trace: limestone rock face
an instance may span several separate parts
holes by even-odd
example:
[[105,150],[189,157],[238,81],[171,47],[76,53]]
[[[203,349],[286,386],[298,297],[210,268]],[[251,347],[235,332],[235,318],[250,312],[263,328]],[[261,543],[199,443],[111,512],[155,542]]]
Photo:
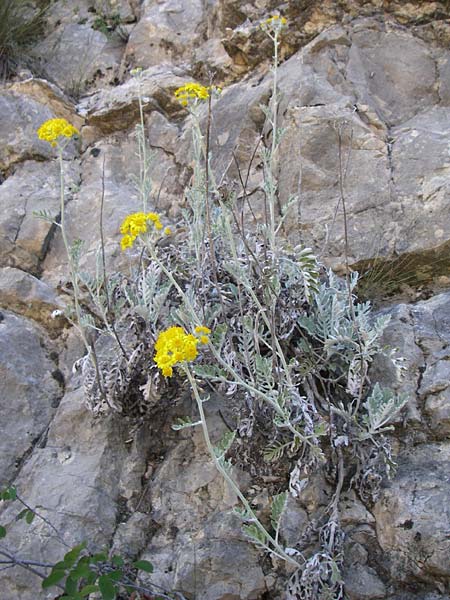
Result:
[[[323,33],[301,51],[285,62],[280,69],[280,87],[286,93],[282,101],[285,118],[282,123],[286,128],[281,154],[289,158],[280,164],[279,184],[282,198],[294,193],[299,197],[298,213],[292,216],[293,223],[300,222],[302,240],[315,248],[335,266],[341,265],[344,231],[342,193],[348,218],[349,260],[356,263],[372,256],[382,256],[391,252],[424,252],[434,249],[437,260],[430,268],[437,277],[447,268],[445,245],[449,238],[448,223],[442,217],[441,201],[445,194],[444,172],[448,161],[446,123],[447,106],[439,98],[440,74],[435,66],[446,51],[427,45],[408,31],[371,19],[357,21],[345,29],[337,26]],[[392,62],[393,44],[397,60]]]
[[386,489],[381,499],[373,509],[377,524],[377,537],[382,548],[389,558],[391,575],[400,581],[412,576],[426,582],[436,577],[448,578],[450,570],[448,529],[450,524],[450,515],[448,502],[449,486],[448,470],[450,459],[450,445],[445,442],[438,444],[425,444],[414,448],[401,457],[396,478]]
[[194,48],[200,44],[205,26],[204,3],[200,0],[145,0],[141,9],[141,17],[138,23],[131,33],[126,52],[129,59],[131,57],[137,66],[151,66],[169,62],[180,63],[184,60],[188,60]]
[[[56,531],[37,518],[30,525],[16,520],[19,504],[0,503],[0,524],[8,529],[4,541],[20,555],[44,562],[59,561],[68,548],[85,539],[93,552],[106,547],[128,559],[147,559],[154,564],[154,574],[139,574],[139,580],[204,600],[286,600],[286,582],[293,573],[249,543],[233,510],[237,499],[214,469],[199,429],[171,430],[175,418],[192,413],[192,398],[181,388],[176,400],[161,399],[148,421],[134,428],[122,417],[95,419],[87,409],[79,375],[71,367],[86,352],[76,331],[63,316],[53,319],[50,314],[63,309],[71,294],[66,253],[59,228],[34,216],[42,210],[60,218],[59,166],[52,148],[37,138],[36,129],[48,118],[64,117],[81,131],[81,140],[71,140],[64,152],[66,226],[69,241],[84,240],[80,268],[94,275],[98,266],[100,240],[104,236],[107,271],[130,273],[130,262],[140,257],[120,250],[120,224],[125,216],[141,209],[135,126],[140,122],[140,98],[151,159],[148,210],[160,211],[164,225],[178,225],[192,171],[192,116],[174,99],[173,90],[190,81],[223,86],[222,94],[211,102],[211,168],[222,200],[235,194],[248,229],[265,220],[262,150],[271,146],[274,133],[264,114],[271,100],[271,42],[259,26],[271,13],[286,16],[289,25],[281,36],[277,125],[283,133],[275,163],[281,210],[293,200],[284,223],[289,243],[311,247],[323,262],[341,273],[345,264],[344,210],[348,229],[348,261],[354,269],[369,270],[358,291],[377,289],[387,293],[398,275],[403,295],[395,305],[379,309],[392,317],[382,341],[403,359],[403,379],[397,379],[391,360],[375,359],[369,377],[409,398],[392,431],[393,457],[399,468],[373,505],[365,502],[345,482],[339,508],[343,539],[345,589],[349,600],[448,600],[450,589],[450,469],[450,221],[448,208],[450,160],[450,31],[448,3],[436,1],[276,0],[55,0],[49,12],[47,33],[34,50],[41,60],[39,78],[26,73],[0,88],[0,488],[13,483],[21,497],[51,521]],[[311,551],[318,542],[311,533],[331,503],[333,472],[312,477],[296,499],[290,495],[280,523],[280,541],[291,549],[301,540]],[[0,570],[0,596],[8,600],[53,600],[56,590],[41,590],[39,579],[19,568]],[[251,475],[235,467],[234,475],[269,523],[270,494],[285,488],[286,480],[267,481],[254,498]],[[223,413],[227,400],[215,398],[204,404],[214,442],[229,429]],[[200,110],[200,125],[205,133],[208,117],[206,104]],[[139,78],[130,74],[132,67],[143,67]]]
[[138,94],[141,94],[144,113],[153,110],[164,113],[172,114],[180,111],[180,107],[173,96],[173,91],[185,83],[187,78],[182,70],[165,66],[157,66],[144,70],[139,80],[132,78],[120,86],[109,91],[101,90],[81,101],[78,108],[81,113],[86,116],[87,124],[98,128],[105,133],[124,130],[137,123],[139,119],[139,111]]
[[[35,506],[41,504],[43,516],[51,520],[58,534],[37,517],[31,526],[24,527],[23,521],[16,522],[17,506],[11,504],[2,514],[2,521],[8,529],[8,544],[15,546],[19,552],[31,555],[39,555],[48,560],[59,560],[67,550],[66,542],[72,546],[84,540],[90,540],[92,547],[99,550],[107,544],[116,527],[118,491],[117,484],[125,456],[125,447],[116,443],[121,437],[120,429],[111,424],[93,425],[83,402],[82,391],[78,390],[65,396],[50,427],[45,445],[36,449],[15,482],[19,495]],[[2,590],[6,597],[15,598],[20,590],[20,595],[27,600],[52,597],[45,591],[40,592],[40,579],[18,568],[5,573],[2,578]]]
[[8,267],[0,268],[0,306],[12,310],[16,313],[27,317],[44,325],[50,333],[61,328],[63,321],[61,318],[64,308],[64,304],[56,294],[54,289],[32,275],[19,269]]
[[[55,233],[55,225],[48,221],[41,219],[35,214],[45,211],[52,217],[58,217],[60,210],[59,165],[55,162],[26,161],[18,165],[13,175],[9,176],[0,187],[0,230],[2,234],[0,241],[0,265],[5,266],[13,266],[37,275],[40,271],[42,262],[46,255],[51,239]],[[73,192],[79,181],[79,166],[77,161],[65,161],[64,167],[65,173],[66,202],[70,203]]]
[[2,451],[0,457],[0,484],[2,488],[10,482],[21,467],[21,463],[40,438],[41,443],[46,437],[46,431],[58,405],[62,392],[57,375],[57,365],[49,356],[51,348],[45,349],[45,336],[28,320],[2,310],[0,324],[0,373],[2,384],[2,392],[0,402],[0,408],[2,428]]
[[[91,84],[97,79],[101,79],[103,83],[112,81],[118,77],[119,69],[123,51],[123,43],[119,40],[109,39],[105,33],[94,29],[87,24],[71,23],[58,28],[36,48],[36,52],[42,59],[42,68],[46,77],[54,82],[67,93],[76,98],[80,97]],[[66,56],[71,56],[71,62],[67,61]]]

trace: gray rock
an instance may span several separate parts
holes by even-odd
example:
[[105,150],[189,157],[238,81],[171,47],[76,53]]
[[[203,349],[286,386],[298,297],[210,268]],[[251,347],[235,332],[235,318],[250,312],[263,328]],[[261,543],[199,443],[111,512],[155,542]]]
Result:
[[404,122],[431,105],[438,103],[439,99],[436,88],[437,84],[435,62],[431,48],[409,32],[380,22],[363,20],[354,26],[351,36],[352,45],[348,57],[346,78],[354,86],[359,102],[372,106],[388,126],[394,126]]
[[438,439],[450,438],[450,385],[446,389],[438,394],[429,396],[426,401],[424,410],[430,421],[430,427]]
[[[44,562],[59,561],[68,550],[62,541],[71,547],[85,539],[91,551],[98,551],[108,545],[115,531],[118,511],[118,483],[122,466],[126,457],[123,430],[113,422],[99,421],[93,424],[91,414],[85,409],[82,389],[65,396],[49,429],[46,443],[35,451],[23,467],[15,482],[19,494],[31,506],[39,506],[42,513],[58,531],[59,535],[38,517],[29,525],[14,520],[19,508],[16,504],[8,505],[2,510],[1,519],[7,530],[5,545],[20,555]],[[42,600],[53,597],[47,590],[41,591],[40,579],[23,570],[17,568],[0,573],[1,590],[4,595],[12,600],[19,597],[24,600]]]
[[[257,598],[267,589],[260,563],[260,554],[244,536],[241,529],[241,521],[230,511],[238,500],[215,468],[206,450],[202,432],[197,428],[185,432],[181,441],[165,455],[164,460],[156,470],[149,487],[152,506],[152,518],[159,526],[158,533],[152,539],[143,556],[154,563],[155,569],[150,580],[168,589],[179,589],[208,600],[246,599]],[[212,441],[220,438],[227,429],[217,410],[216,404],[211,400],[206,405]],[[244,491],[248,485],[248,477],[234,471],[234,476]]]
[[0,269],[0,306],[6,308],[38,322],[44,325],[50,331],[60,330],[65,321],[58,315],[53,315],[54,311],[61,313],[64,309],[64,304],[52,288],[30,274],[14,268],[6,267]]
[[155,110],[161,112],[170,114],[179,113],[181,108],[173,93],[177,88],[188,82],[191,78],[187,76],[181,71],[167,65],[150,67],[142,72],[139,80],[133,77],[120,86],[116,87],[111,90],[100,90],[79,102],[78,109],[81,115],[85,116],[88,124],[96,127],[104,133],[109,133],[126,129],[139,122],[139,110],[138,97],[140,92],[145,113]]
[[[149,580],[164,587],[183,590],[186,594],[198,596],[205,600],[257,600],[267,589],[258,551],[242,536],[240,520],[233,514],[219,512],[205,522],[201,530],[181,533],[175,540],[158,535],[153,538],[152,543],[143,557],[153,562],[156,570]],[[147,577],[141,577],[144,582]]]
[[378,541],[390,562],[391,576],[402,582],[412,576],[423,581],[429,581],[436,577],[449,577],[450,571],[450,512],[447,499],[450,492],[449,468],[450,460],[450,443],[419,445],[403,453],[398,457],[399,468],[395,479],[386,487],[379,502],[374,506],[373,513],[375,517]]
[[149,515],[139,512],[134,512],[127,521],[119,524],[115,533],[111,552],[119,555],[128,560],[135,560],[145,548],[149,532],[151,528],[151,519]]
[[136,66],[147,67],[167,62],[178,63],[189,58],[194,48],[200,44],[204,30],[204,3],[200,0],[145,0],[141,10],[141,17],[138,23],[131,33],[126,50],[127,59],[132,61]]
[[342,495],[340,506],[340,523],[344,528],[358,524],[365,523],[374,523],[374,517],[357,497],[355,491],[351,490]]
[[103,33],[86,24],[72,23],[59,27],[35,48],[34,52],[42,58],[42,69],[45,76],[75,98],[79,98],[96,79],[100,79],[103,85],[112,82],[118,75],[124,47],[120,39],[110,39]]
[[8,312],[3,312],[0,324],[0,378],[2,382],[2,391],[0,399],[0,419],[2,426],[0,461],[0,489],[8,484],[21,466],[21,462],[45,433],[55,412],[63,392],[55,376],[57,365],[48,357],[49,351],[45,349],[46,337],[32,323],[25,319]]
[[43,79],[31,77],[25,80],[14,83],[8,86],[8,91],[12,92],[17,95],[24,96],[35,101],[51,110],[53,115],[59,118],[64,118],[78,129],[81,129],[84,121],[76,112],[75,106],[61,91],[57,86]]
[[284,542],[285,546],[293,548],[301,539],[309,523],[308,513],[300,506],[298,499],[294,498],[289,494],[287,500],[286,505],[281,517],[279,530],[281,538]]
[[386,587],[371,567],[355,564],[344,574],[345,590],[350,600],[373,600],[386,598]]
[[[55,226],[49,222],[38,218],[33,212],[47,211],[52,217],[57,217],[60,213],[59,165],[56,161],[43,163],[35,161],[28,161],[17,166],[14,173],[0,187],[0,265],[5,266],[12,266],[35,274],[39,274],[41,263],[45,256],[51,239],[55,231]],[[65,161],[64,167],[65,171],[66,201],[70,201],[72,194],[78,183],[79,166],[77,161]]]

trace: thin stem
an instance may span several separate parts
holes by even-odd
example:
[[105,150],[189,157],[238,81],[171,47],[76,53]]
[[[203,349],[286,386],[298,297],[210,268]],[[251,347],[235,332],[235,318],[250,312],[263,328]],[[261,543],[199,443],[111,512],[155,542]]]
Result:
[[138,98],[140,121],[140,128],[138,137],[138,141],[140,164],[140,183],[143,208],[143,212],[146,213],[147,199],[146,181],[147,179],[147,152],[145,136],[145,126],[142,99],[141,76],[140,73],[137,78],[138,84]]
[[200,397],[196,383],[187,364],[184,362],[183,369],[187,376],[195,397],[200,416],[202,429],[206,445],[209,453],[217,469],[228,483],[242,503],[247,513],[252,519],[252,521],[265,537],[273,546],[275,550],[269,547],[270,552],[298,567],[300,566],[298,562],[284,552],[277,542],[267,531],[259,520],[245,497],[242,493],[237,485],[217,457],[210,439],[209,433],[203,408],[203,403]]
[[44,522],[46,523],[46,525],[56,533],[59,540],[62,544],[68,548],[70,547],[64,540],[61,533],[59,531],[49,520],[38,512],[24,501],[21,497],[16,494],[16,500],[22,504],[26,508],[33,513]]
[[[40,571],[31,565],[37,564],[33,561],[28,561],[24,559],[21,559],[16,556],[8,551],[0,550],[0,554],[4,556],[9,559],[11,565],[19,566],[43,579],[47,578],[47,574]],[[55,586],[62,590],[64,590],[63,586],[59,584],[55,584]]]
[[[111,313],[111,307],[108,286],[108,278],[106,268],[105,247],[103,221],[103,216],[105,192],[105,158],[103,158],[102,173],[102,187],[100,211],[100,227],[101,251],[103,274],[103,280],[108,314]],[[107,317],[104,313],[102,303],[98,300],[98,304],[102,311],[102,315],[107,329],[110,329],[119,346],[120,349],[125,359],[128,360],[128,356],[115,329],[114,319],[110,324]]]
[[[367,370],[363,357],[363,344],[357,322],[354,308],[352,290],[350,281],[349,256],[348,225],[347,219],[346,204],[344,189],[344,176],[342,156],[342,133],[340,127],[337,128],[338,142],[339,178],[339,185],[340,199],[342,204],[344,221],[345,253],[345,274],[348,297],[349,309],[353,324],[357,337],[360,354],[360,382],[358,395],[353,413],[355,416],[359,410],[359,407],[362,400],[364,384]],[[348,160],[347,162],[346,171],[348,166]]]
[[58,153],[60,172],[60,228],[64,245],[68,259],[69,265],[70,276],[73,287],[74,301],[75,311],[77,320],[75,325],[79,332],[88,353],[91,357],[95,368],[97,381],[102,398],[107,401],[103,386],[99,367],[93,343],[89,343],[86,336],[84,328],[81,324],[82,318],[80,303],[80,293],[78,283],[78,276],[76,266],[74,262],[72,252],[66,235],[65,218],[65,194],[64,190],[65,186],[64,176],[63,153],[64,146],[58,145]]

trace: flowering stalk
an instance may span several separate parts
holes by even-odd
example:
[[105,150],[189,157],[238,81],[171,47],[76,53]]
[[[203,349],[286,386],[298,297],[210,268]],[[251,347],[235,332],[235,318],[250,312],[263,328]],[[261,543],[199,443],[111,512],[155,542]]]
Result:
[[39,139],[49,142],[52,147],[56,147],[58,152],[60,190],[60,223],[55,223],[60,229],[69,264],[69,271],[73,289],[74,304],[76,320],[73,324],[79,332],[86,349],[93,362],[95,370],[100,393],[103,399],[106,399],[104,391],[99,367],[94,347],[88,340],[82,322],[82,316],[80,304],[80,292],[78,282],[78,274],[77,267],[72,250],[69,244],[66,232],[65,221],[65,187],[64,172],[63,151],[72,137],[79,134],[78,130],[64,119],[51,119],[42,124],[37,132]]
[[278,106],[278,82],[277,78],[279,35],[287,22],[285,18],[278,15],[274,15],[263,22],[261,26],[273,42],[274,50],[272,71],[273,75],[273,87],[269,113],[267,118],[272,128],[272,140],[269,159],[264,155],[264,161],[266,185],[266,192],[268,196],[269,203],[269,246],[271,250],[272,266],[275,267],[276,255],[276,230],[275,205],[277,189],[277,182],[275,176],[275,160],[278,143],[277,118]]
[[149,158],[147,144],[145,136],[145,127],[142,92],[142,68],[136,68],[131,71],[131,75],[137,80],[138,88],[139,123],[136,127],[137,138],[138,142],[138,152],[140,169],[139,180],[139,191],[141,195],[143,212],[146,212],[147,208],[147,198],[150,194],[149,167],[151,158]]

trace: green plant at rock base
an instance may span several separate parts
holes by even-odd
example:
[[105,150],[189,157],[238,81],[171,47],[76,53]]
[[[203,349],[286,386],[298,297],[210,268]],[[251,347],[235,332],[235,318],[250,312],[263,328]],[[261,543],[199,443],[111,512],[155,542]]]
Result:
[[19,66],[29,66],[33,62],[29,52],[31,46],[40,39],[44,32],[46,11],[49,1],[41,2],[41,6],[33,6],[29,0],[0,0],[0,78],[4,79],[15,72]]
[[[126,561],[119,555],[109,555],[107,551],[97,552],[88,551],[87,544],[83,542],[72,547],[66,543],[62,535],[49,520],[23,500],[18,494],[16,488],[12,486],[0,492],[0,502],[17,502],[24,507],[16,516],[16,520],[24,519],[30,526],[36,518],[43,520],[60,543],[68,549],[60,561],[53,563],[46,563],[18,556],[2,543],[0,543],[0,569],[4,570],[18,566],[41,578],[43,591],[56,587],[60,592],[59,600],[82,600],[95,593],[99,593],[102,600],[115,600],[121,591],[134,595],[135,599],[148,597],[147,594],[152,594],[152,598],[160,600],[186,600],[180,592],[169,593],[158,585],[140,586],[135,581],[137,572],[140,571],[151,574],[154,566],[147,560]],[[0,540],[7,538],[7,527],[0,525]]]

